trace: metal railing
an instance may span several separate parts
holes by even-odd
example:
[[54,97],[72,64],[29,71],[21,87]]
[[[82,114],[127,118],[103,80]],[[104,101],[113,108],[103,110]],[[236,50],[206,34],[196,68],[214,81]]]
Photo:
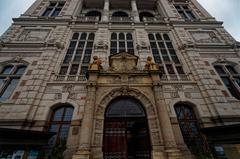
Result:
[[190,77],[189,76],[184,74],[176,75],[168,75],[164,74],[163,76],[162,74],[161,80],[164,81],[191,81]]
[[87,81],[87,80],[86,76],[82,75],[56,75],[54,79],[56,81]]
[[77,19],[78,21],[83,22],[99,22],[100,21],[100,17],[98,16],[79,16]]
[[120,22],[118,23],[123,22],[132,22],[133,21],[132,17],[110,17],[109,20],[111,22]]
[[162,17],[143,17],[143,22],[148,23],[155,23],[164,22],[164,18]]

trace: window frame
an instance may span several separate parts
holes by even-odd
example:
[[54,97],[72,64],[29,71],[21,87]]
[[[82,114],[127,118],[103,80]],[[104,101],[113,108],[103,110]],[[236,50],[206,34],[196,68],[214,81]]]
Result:
[[[2,68],[0,70],[0,78],[3,79],[2,82],[2,84],[0,84],[0,101],[5,101],[9,99],[10,99],[17,87],[21,79],[24,75],[25,74],[27,69],[27,65],[23,63],[18,63],[14,62],[12,63],[7,63],[4,65],[2,65]],[[14,86],[13,91],[12,89],[8,96],[9,97],[3,98],[3,96],[6,92],[9,87],[11,87],[11,86],[11,82],[16,79],[18,80],[15,84],[15,85],[12,85],[13,87]],[[11,69],[9,73],[7,74],[3,74],[3,71],[10,66],[11,66]],[[17,74],[18,69],[23,67],[25,68],[23,72],[21,74]]]
[[[217,63],[213,64],[214,69],[217,74],[218,74],[222,81],[224,85],[227,89],[230,94],[230,95],[239,100],[240,100],[240,85],[237,81],[237,79],[240,79],[240,75],[239,70],[235,69],[236,64],[234,64],[227,62],[223,62],[221,63]],[[230,80],[229,81],[230,86],[229,86],[224,82],[224,79]],[[228,68],[229,66],[233,69],[235,73],[232,73]],[[217,71],[220,69],[221,69],[221,71]]]
[[[53,132],[57,134],[56,135],[55,142],[60,139],[64,139],[67,140],[71,126],[72,121],[74,112],[74,107],[69,105],[64,105],[60,106],[56,108],[52,109],[50,117],[50,121],[49,119],[47,126],[47,131],[50,132],[52,131],[50,130],[52,125],[58,125],[58,129],[57,132]],[[67,125],[69,126],[68,133],[66,138],[62,138],[61,135],[61,129],[63,125]],[[72,120],[64,121],[65,114],[66,116],[66,111],[67,109],[71,109],[72,110],[71,119]],[[61,115],[61,120],[54,120],[55,115],[58,110],[60,110],[63,109],[63,111]]]
[[[134,55],[136,54],[135,45],[134,40],[135,42],[134,35],[132,32],[128,31],[122,31],[124,32],[118,31],[114,31],[110,33],[110,47],[109,54],[112,55],[123,52],[126,52],[130,54]],[[119,49],[123,47],[120,47],[120,43],[123,43],[124,41],[124,49],[122,50]],[[125,35],[124,36],[124,39],[120,39],[119,36],[121,34]],[[112,42],[115,42],[116,43],[116,47],[112,47]],[[112,39],[112,35],[115,34],[116,34],[116,39]],[[131,39],[128,39],[128,35],[131,35]],[[133,47],[129,47],[129,43],[133,44],[131,46]],[[116,50],[116,52],[111,52],[114,50]],[[130,49],[133,52],[129,52]]]
[[[174,6],[178,13],[183,19],[188,20],[197,20],[197,17],[193,10],[189,7],[189,4],[187,4],[183,3],[185,4],[177,3],[175,4],[174,5]],[[188,12],[192,13],[191,14],[191,16],[189,16]],[[185,8],[183,7],[187,7],[187,9]],[[179,7],[181,8],[178,8]]]
[[[48,5],[42,14],[43,17],[58,17],[62,11],[62,9],[63,9],[65,5],[65,1],[50,1]],[[54,15],[54,14],[56,10],[60,10],[59,11],[57,15]],[[50,5],[52,4],[54,4],[52,3],[57,3],[53,6]],[[46,12],[49,10],[50,11],[47,15]],[[64,4],[63,5],[59,7],[60,4]]]
[[[159,67],[164,70],[163,73],[164,74],[168,75],[166,76],[177,75],[185,75],[184,69],[179,56],[176,51],[174,43],[169,34],[170,33],[162,32],[148,32],[148,40],[149,38],[151,52],[153,56],[153,61],[154,59],[155,63],[159,64]],[[177,68],[181,68],[183,70],[184,74],[180,74],[177,69]],[[174,71],[174,73],[168,69],[168,68],[172,67]],[[154,44],[154,48],[153,46]],[[164,59],[165,57],[165,61]]]
[[[96,34],[95,32],[75,32],[72,34],[72,38],[69,40],[69,44],[63,59],[61,66],[59,70],[59,75],[64,76],[73,76],[84,75],[86,76],[86,74],[84,74],[82,70],[89,65],[90,62],[94,51],[95,40]],[[75,66],[78,65],[78,69],[74,74],[72,73],[71,75],[72,67]],[[61,73],[61,72],[63,68],[67,70],[65,73]],[[66,60],[68,56],[70,56],[68,61],[66,61]],[[90,35],[93,35],[93,38],[90,39]],[[76,34],[78,34],[78,36],[76,39]],[[76,61],[76,56],[79,59],[77,60]],[[90,48],[89,45],[89,44],[91,44]],[[84,37],[83,39],[81,38]],[[86,52],[89,51],[91,52]],[[86,60],[88,61],[83,61]]]

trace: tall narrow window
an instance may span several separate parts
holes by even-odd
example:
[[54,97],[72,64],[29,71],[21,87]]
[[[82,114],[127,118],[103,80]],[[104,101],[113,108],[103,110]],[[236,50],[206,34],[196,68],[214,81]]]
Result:
[[26,66],[22,64],[17,63],[13,63],[3,67],[0,74],[0,101],[4,101],[8,99],[12,94],[17,86],[19,81],[21,77],[24,73],[26,69]]
[[174,5],[176,9],[183,19],[184,18],[186,20],[192,20],[197,18],[195,16],[189,8],[188,5],[184,4],[177,4],[175,5]]
[[54,17],[59,16],[60,13],[65,3],[66,2],[50,2],[50,4],[46,9],[44,13],[43,12],[42,16],[49,17]]
[[219,64],[215,64],[214,67],[217,72],[221,78],[224,84],[227,88],[233,97],[240,99],[240,73],[237,72],[237,71],[232,64],[226,63],[217,63]]
[[160,69],[165,75],[165,73],[170,75],[173,74],[184,74],[184,72],[182,66],[173,46],[172,42],[168,34],[164,33],[149,33],[148,35],[150,43],[152,54],[154,58],[154,61],[160,65]]
[[53,110],[52,114],[48,127],[49,127],[48,130],[49,132],[53,132],[56,133],[56,134],[53,139],[53,143],[60,139],[63,140],[67,140],[68,135],[71,124],[72,117],[74,108],[70,106],[64,106]]
[[200,131],[200,129],[198,121],[194,112],[192,108],[185,104],[180,103],[175,105],[175,110],[180,128],[185,142],[190,150],[191,150],[193,154],[198,155],[199,152],[202,151],[202,153],[206,152],[208,149],[207,143],[204,137]]
[[122,52],[127,52],[131,54],[134,54],[134,49],[133,38],[131,33],[121,33],[115,32],[111,34],[111,46],[110,53],[111,55]]
[[86,73],[86,68],[87,68],[89,63],[90,63],[94,43],[95,35],[94,33],[84,32],[82,33],[74,33],[71,40],[66,54],[61,67],[59,74],[62,75],[70,75],[75,76],[80,74],[85,75]]

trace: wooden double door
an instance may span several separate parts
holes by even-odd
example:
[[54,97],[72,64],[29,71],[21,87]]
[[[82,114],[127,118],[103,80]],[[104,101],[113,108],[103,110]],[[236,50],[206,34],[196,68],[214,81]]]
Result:
[[103,145],[104,159],[151,159],[151,147],[147,121],[145,118],[106,118],[105,120],[104,131],[104,138]]

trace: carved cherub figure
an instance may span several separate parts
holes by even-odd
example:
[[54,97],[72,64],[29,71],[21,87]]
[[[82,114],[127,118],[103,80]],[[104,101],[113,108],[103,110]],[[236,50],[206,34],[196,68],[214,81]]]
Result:
[[101,66],[102,62],[98,57],[99,56],[95,56],[93,57],[93,61],[90,65],[89,63],[89,70],[99,70],[103,69],[102,64]]
[[157,65],[153,62],[152,61],[152,57],[148,56],[147,59],[145,66],[145,70],[149,70],[147,71],[154,70],[158,70]]

